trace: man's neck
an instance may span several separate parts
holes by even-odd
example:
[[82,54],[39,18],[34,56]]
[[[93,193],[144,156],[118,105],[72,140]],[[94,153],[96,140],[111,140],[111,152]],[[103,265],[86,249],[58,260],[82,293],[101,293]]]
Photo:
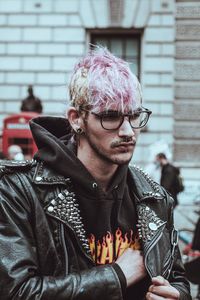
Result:
[[116,164],[109,163],[109,162],[104,160],[99,157],[91,155],[87,155],[89,154],[84,151],[80,151],[78,148],[77,156],[79,159],[90,173],[96,180],[99,185],[100,183],[101,188],[105,191],[107,190],[110,182],[114,174],[118,167]]

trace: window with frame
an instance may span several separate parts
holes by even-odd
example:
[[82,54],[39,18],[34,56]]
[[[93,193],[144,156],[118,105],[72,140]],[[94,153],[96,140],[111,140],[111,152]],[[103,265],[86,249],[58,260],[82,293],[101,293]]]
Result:
[[135,75],[139,77],[140,75],[140,34],[128,34],[124,33],[122,34],[118,34],[108,33],[110,34],[102,33],[91,33],[91,48],[93,44],[94,45],[99,45],[106,46],[112,53],[130,63],[130,67],[132,71]]

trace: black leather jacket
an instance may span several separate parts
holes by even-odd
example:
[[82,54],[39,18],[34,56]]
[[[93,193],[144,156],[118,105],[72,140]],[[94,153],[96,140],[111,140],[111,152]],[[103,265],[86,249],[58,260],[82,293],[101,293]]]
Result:
[[[80,300],[84,299],[91,300],[122,300],[123,298],[120,281],[112,265],[95,266],[89,252],[84,230],[77,204],[70,186],[70,179],[62,177],[38,162],[24,162],[20,163],[8,163],[1,166],[0,194],[0,295],[3,300],[15,300],[19,299],[28,300],[34,299],[51,300]],[[173,227],[172,212],[172,200],[168,194],[138,169],[135,166],[128,176],[130,185],[134,185],[134,190],[140,223],[140,233],[143,244],[145,266],[150,277],[161,275],[168,279],[172,285],[178,289],[181,295],[180,300],[186,300],[191,299],[189,292],[189,286],[185,276],[177,245],[177,234]],[[148,224],[148,228],[144,226]]]

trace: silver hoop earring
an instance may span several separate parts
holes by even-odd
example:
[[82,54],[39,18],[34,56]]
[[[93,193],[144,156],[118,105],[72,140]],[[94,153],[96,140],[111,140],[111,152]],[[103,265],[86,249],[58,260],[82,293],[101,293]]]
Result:
[[83,133],[83,129],[82,128],[78,128],[76,131],[77,134],[80,135]]

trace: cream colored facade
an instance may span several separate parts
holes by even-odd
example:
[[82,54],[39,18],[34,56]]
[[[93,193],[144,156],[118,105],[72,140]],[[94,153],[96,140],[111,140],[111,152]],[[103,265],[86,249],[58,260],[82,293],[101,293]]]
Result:
[[[187,186],[196,193],[200,192],[199,181],[199,126],[198,122],[200,69],[198,61],[200,40],[199,35],[199,16],[200,4],[196,1],[152,0],[43,0],[0,0],[0,91],[0,127],[2,127],[2,119],[9,114],[19,112],[21,101],[26,95],[27,84],[34,84],[35,94],[43,100],[44,114],[59,115],[64,115],[68,96],[66,85],[73,66],[77,59],[84,54],[89,47],[90,38],[93,31],[102,32],[106,30],[126,32],[136,31],[141,34],[140,63],[140,78],[143,90],[144,105],[152,110],[153,114],[146,131],[142,133],[133,160],[137,164],[144,166],[149,162],[149,147],[152,143],[162,140],[168,144],[176,162],[182,167]],[[186,192],[185,197],[189,197]]]

